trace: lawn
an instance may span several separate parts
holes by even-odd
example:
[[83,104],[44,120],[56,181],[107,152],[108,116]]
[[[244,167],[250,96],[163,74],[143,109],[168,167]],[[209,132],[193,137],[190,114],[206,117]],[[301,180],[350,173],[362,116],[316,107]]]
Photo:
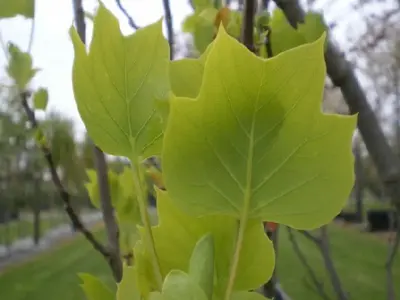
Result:
[[[66,300],[84,300],[83,294],[79,286],[80,281],[76,274],[82,272],[88,272],[100,277],[112,286],[112,281],[106,265],[98,254],[94,252],[85,240],[79,238],[64,244],[33,261],[7,271],[0,276],[0,299],[15,300],[45,300],[49,299]],[[386,244],[372,236],[349,229],[332,225],[330,228],[333,254],[339,271],[346,288],[351,293],[351,299],[360,300],[368,300],[385,299],[385,273],[383,267],[384,259],[387,251]],[[286,230],[281,230],[278,264],[278,271],[285,291],[295,300],[307,300],[320,299],[304,284],[305,272],[291,248],[290,242],[287,238]],[[299,235],[297,239],[309,258],[310,262],[316,269],[322,279],[327,279],[322,264],[319,253],[311,242]],[[395,282],[400,282],[400,259],[396,263],[396,277]],[[400,296],[400,284],[397,290]]]

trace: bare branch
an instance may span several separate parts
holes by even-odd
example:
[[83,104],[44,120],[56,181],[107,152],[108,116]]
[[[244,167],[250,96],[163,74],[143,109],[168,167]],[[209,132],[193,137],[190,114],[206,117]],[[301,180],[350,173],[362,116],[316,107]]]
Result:
[[[92,244],[93,248],[99,252],[108,262],[110,257],[108,250],[94,237],[94,236],[85,226],[78,216],[75,212],[70,201],[71,197],[67,190],[63,186],[60,178],[56,170],[56,167],[54,163],[52,154],[50,150],[47,145],[41,143],[40,148],[43,154],[48,165],[52,180],[64,204],[64,208],[72,223],[75,229],[83,234],[88,241]],[[22,106],[27,116],[32,128],[38,130],[39,128],[38,122],[37,122],[34,111],[29,107],[27,99],[29,95],[26,91],[25,93],[21,93],[21,100]]]
[[291,228],[287,227],[287,230],[289,235],[289,239],[292,244],[293,249],[294,251],[297,255],[300,261],[303,265],[305,267],[306,271],[311,279],[317,291],[317,292],[323,299],[328,300],[330,299],[326,292],[325,292],[323,284],[318,280],[317,276],[312,268],[309,264],[306,257],[302,251],[293,233]]
[[[104,154],[98,147],[94,145],[94,153],[96,165],[96,171],[99,185],[99,189],[101,208],[106,229],[108,241],[108,262],[113,273],[114,279],[119,283],[122,279],[122,273],[123,269],[120,251],[119,236],[119,229],[114,214],[109,187],[107,166]],[[85,32],[86,26],[84,18],[84,12],[82,4],[82,0],[73,0],[74,14],[78,33],[83,43],[85,43],[86,36]]]
[[253,52],[255,51],[255,47],[253,38],[254,22],[254,16],[256,8],[256,5],[255,0],[245,0],[243,15],[242,37],[242,42],[249,50]]
[[132,29],[136,30],[140,28],[135,22],[133,19],[122,4],[121,1],[122,0],[116,0],[116,3],[119,8],[123,14],[124,14],[128,21],[128,23]]
[[174,44],[175,46],[174,39],[174,33],[173,26],[172,15],[169,0],[163,0],[163,4],[165,15],[165,21],[167,26],[167,30],[168,40],[170,47],[170,59],[173,60],[174,56]]
[[390,300],[395,300],[396,298],[395,287],[393,277],[393,266],[395,259],[400,243],[400,212],[397,211],[396,214],[397,222],[397,226],[396,230],[395,237],[392,244],[389,247],[389,252],[386,264],[385,265],[387,276],[387,293],[388,291],[387,299]]

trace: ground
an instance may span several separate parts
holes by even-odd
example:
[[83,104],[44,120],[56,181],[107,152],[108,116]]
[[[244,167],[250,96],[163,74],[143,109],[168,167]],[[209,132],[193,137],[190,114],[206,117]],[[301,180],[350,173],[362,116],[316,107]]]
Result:
[[[88,272],[98,276],[112,286],[112,279],[106,265],[100,256],[92,250],[90,246],[82,237],[65,242],[54,249],[29,262],[4,271],[0,276],[0,289],[1,299],[16,300],[42,300],[46,299],[69,300],[83,300],[84,296],[79,285],[80,281],[77,274],[83,272]],[[332,245],[332,250],[336,265],[346,288],[354,300],[368,300],[385,299],[385,277],[384,262],[387,251],[387,243],[381,239],[367,233],[361,233],[355,229],[334,225],[329,228]],[[318,300],[318,296],[305,284],[306,274],[302,266],[293,252],[285,229],[281,230],[278,261],[279,268],[278,273],[285,291],[295,300]],[[310,262],[316,269],[320,277],[325,280],[327,287],[328,283],[319,253],[310,241],[299,235],[297,238],[301,247],[306,254]],[[395,282],[400,282],[400,259],[397,259],[395,267]],[[397,285],[397,291],[400,296],[400,285]]]

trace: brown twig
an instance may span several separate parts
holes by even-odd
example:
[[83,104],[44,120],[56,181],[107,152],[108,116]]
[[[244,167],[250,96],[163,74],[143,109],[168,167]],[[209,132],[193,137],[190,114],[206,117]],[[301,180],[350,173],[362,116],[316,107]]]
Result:
[[173,60],[174,56],[174,44],[175,46],[174,37],[174,33],[173,26],[172,15],[169,0],[163,0],[163,4],[165,16],[165,21],[167,26],[167,30],[168,40],[170,47],[170,59]]
[[311,279],[312,282],[315,287],[317,292],[323,299],[328,300],[330,299],[328,295],[327,295],[325,291],[322,283],[318,280],[317,276],[312,268],[309,264],[306,257],[302,251],[293,233],[291,228],[287,227],[287,230],[289,235],[289,239],[292,244],[292,246],[294,251],[297,255],[300,261],[303,265],[305,267],[306,271]]
[[[88,241],[92,244],[93,248],[104,256],[108,261],[110,256],[108,250],[96,239],[92,233],[88,230],[75,212],[70,201],[71,197],[67,190],[65,189],[57,172],[56,168],[51,151],[47,145],[42,143],[40,146],[41,151],[42,151],[50,171],[51,177],[54,184],[64,204],[64,208],[72,223],[74,227],[78,231],[82,233]],[[27,116],[32,128],[39,131],[39,126],[37,121],[35,115],[34,111],[30,108],[27,100],[29,96],[27,92],[24,92],[20,94],[22,106]]]
[[133,19],[122,4],[121,1],[122,0],[116,0],[116,3],[119,8],[123,14],[124,14],[128,21],[128,23],[132,29],[136,30],[140,28],[135,22]]
[[250,51],[255,52],[255,47],[253,38],[254,22],[254,16],[256,8],[256,4],[255,0],[246,0],[244,4],[243,19],[242,33],[241,36],[242,42]]

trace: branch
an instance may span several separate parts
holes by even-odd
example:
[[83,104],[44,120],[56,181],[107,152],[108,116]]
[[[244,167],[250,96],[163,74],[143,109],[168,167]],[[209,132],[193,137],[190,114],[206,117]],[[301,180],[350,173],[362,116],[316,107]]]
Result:
[[174,54],[174,34],[172,18],[171,10],[169,0],[163,0],[163,4],[165,15],[165,21],[167,26],[167,30],[168,40],[170,47],[170,59],[173,60]]
[[132,29],[136,30],[140,28],[135,22],[131,16],[129,14],[123,5],[122,6],[121,0],[116,0],[116,3],[119,8],[123,14],[124,14],[128,21],[128,23]]
[[245,0],[243,15],[242,37],[242,42],[250,51],[255,52],[255,48],[253,39],[254,21],[254,14],[256,9],[256,5],[255,0]]
[[388,293],[387,298],[389,300],[394,300],[396,299],[394,282],[393,277],[393,266],[395,259],[400,243],[400,212],[396,210],[396,213],[397,225],[395,236],[395,238],[393,242],[390,246],[388,257],[385,266],[387,274],[387,289]]
[[302,234],[306,237],[312,241],[319,246],[321,243],[321,239],[318,237],[314,236],[314,235],[307,231],[302,230],[298,232],[302,233]]
[[[96,170],[99,186],[100,201],[103,218],[107,232],[108,244],[108,263],[113,273],[114,279],[119,283],[122,279],[122,275],[123,269],[120,251],[119,236],[119,229],[114,215],[114,211],[112,206],[108,178],[107,166],[104,154],[99,148],[94,145],[94,153],[96,166]],[[73,0],[74,14],[78,33],[83,43],[85,43],[86,36],[85,34],[86,26],[84,18],[84,11],[82,5],[82,0]]]
[[[92,244],[93,248],[97,251],[108,261],[110,256],[107,249],[98,241],[96,239],[92,233],[88,230],[73,209],[70,201],[71,197],[67,190],[63,186],[60,178],[56,170],[56,167],[54,163],[52,154],[50,150],[47,145],[41,143],[40,147],[41,151],[42,151],[48,166],[51,176],[53,182],[64,204],[64,208],[72,223],[75,228],[84,235],[87,240]],[[26,92],[20,94],[22,106],[27,116],[32,128],[38,130],[39,128],[38,122],[37,122],[34,111],[29,107],[27,99],[29,94]]]
[[293,233],[291,228],[287,227],[287,230],[289,235],[289,239],[292,244],[293,249],[294,251],[305,268],[315,287],[317,291],[317,292],[323,299],[328,300],[330,299],[328,295],[326,293],[324,289],[323,285],[318,279],[314,271],[310,265],[309,264],[306,257],[300,248],[300,247]]

